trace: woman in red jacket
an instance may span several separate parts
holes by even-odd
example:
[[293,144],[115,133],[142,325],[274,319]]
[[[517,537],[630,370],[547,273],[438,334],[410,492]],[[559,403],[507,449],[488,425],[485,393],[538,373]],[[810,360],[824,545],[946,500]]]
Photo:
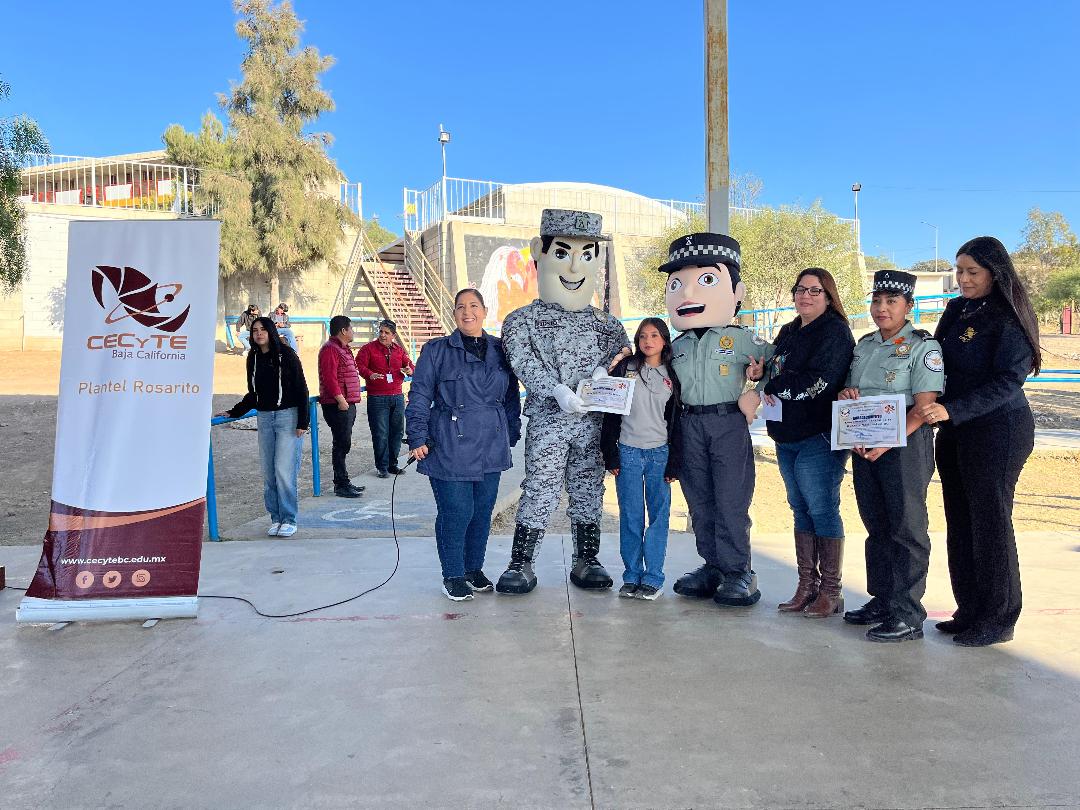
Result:
[[363,346],[357,353],[356,364],[359,374],[367,383],[367,418],[371,433],[375,466],[378,478],[387,478],[389,473],[401,474],[405,471],[396,464],[404,430],[405,402],[401,386],[405,375],[413,373],[414,366],[403,347],[397,343],[396,324],[388,319],[379,323],[378,338]]

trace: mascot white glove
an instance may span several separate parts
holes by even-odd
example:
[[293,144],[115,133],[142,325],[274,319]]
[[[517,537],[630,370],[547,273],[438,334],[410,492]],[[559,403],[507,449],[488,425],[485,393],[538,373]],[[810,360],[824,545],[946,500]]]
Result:
[[592,380],[598,380],[609,375],[606,368],[602,366],[599,366],[593,371],[591,376]]
[[553,394],[560,408],[566,413],[579,414],[586,414],[587,410],[582,399],[577,394],[564,384],[557,384],[553,390]]

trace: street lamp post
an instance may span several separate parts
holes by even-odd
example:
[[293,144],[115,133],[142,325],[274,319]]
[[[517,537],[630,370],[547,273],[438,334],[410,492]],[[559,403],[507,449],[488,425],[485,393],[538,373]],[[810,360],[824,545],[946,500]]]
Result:
[[450,142],[451,136],[449,132],[444,129],[440,122],[438,139],[441,149],[442,164],[441,187],[441,191],[443,199],[443,212],[444,218],[448,211],[448,206],[446,198],[446,182],[447,178],[446,157],[446,145]]
[[858,211],[858,194],[862,187],[860,182],[856,182],[851,187],[854,197],[854,210],[857,257],[862,255],[861,248],[861,229]]
[[439,274],[444,283],[446,279],[446,256],[445,243],[448,229],[447,220],[449,208],[447,196],[446,146],[450,141],[451,137],[449,132],[444,129],[440,122],[438,140],[441,148],[442,164],[442,171],[440,193],[442,200],[442,214],[440,226],[439,253],[440,258]]
[[934,270],[938,271],[939,267],[938,266],[939,259],[938,254],[938,243],[939,227],[936,225],[922,220],[922,224],[923,224],[934,229],[935,233],[935,245],[934,266]]

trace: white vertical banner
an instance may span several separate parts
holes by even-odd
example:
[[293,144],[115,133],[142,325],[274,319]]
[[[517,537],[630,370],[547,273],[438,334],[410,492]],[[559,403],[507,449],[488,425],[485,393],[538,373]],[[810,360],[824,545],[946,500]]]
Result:
[[68,269],[50,521],[38,570],[16,614],[19,621],[60,621],[105,618],[154,618],[195,615],[203,525],[212,395],[220,223],[213,221],[158,221],[72,222],[69,229]]

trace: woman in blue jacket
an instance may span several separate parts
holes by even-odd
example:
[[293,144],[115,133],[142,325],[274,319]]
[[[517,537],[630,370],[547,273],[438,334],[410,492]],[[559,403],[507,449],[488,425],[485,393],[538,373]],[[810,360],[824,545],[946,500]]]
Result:
[[482,331],[487,310],[480,292],[465,288],[455,295],[454,317],[458,328],[450,335],[426,343],[415,367],[406,414],[406,432],[411,455],[419,461],[418,472],[428,476],[438,508],[434,531],[442,569],[444,593],[453,601],[471,600],[473,591],[490,591],[494,587],[482,569],[501,472],[512,467],[510,450],[520,438],[520,405],[518,381],[507,363],[500,340]]

